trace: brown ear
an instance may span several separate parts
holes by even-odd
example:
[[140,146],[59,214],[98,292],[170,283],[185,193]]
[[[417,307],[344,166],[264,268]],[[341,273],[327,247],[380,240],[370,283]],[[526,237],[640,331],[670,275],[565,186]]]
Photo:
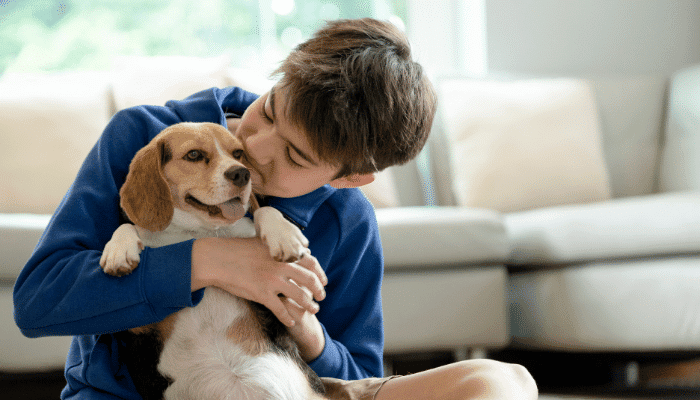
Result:
[[156,139],[137,152],[130,165],[130,169],[125,182],[120,191],[121,200],[120,204],[128,217],[134,224],[153,232],[161,231],[169,225],[174,213],[174,206],[168,185],[163,174],[163,164],[170,153],[165,141]]
[[257,197],[255,193],[251,193],[249,201],[249,206],[247,211],[252,215],[256,210],[260,208],[259,203]]

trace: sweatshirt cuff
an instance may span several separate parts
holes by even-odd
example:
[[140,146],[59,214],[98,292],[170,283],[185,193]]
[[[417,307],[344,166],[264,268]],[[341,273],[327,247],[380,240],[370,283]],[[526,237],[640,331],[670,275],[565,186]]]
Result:
[[337,344],[331,338],[322,324],[321,325],[325,339],[325,346],[321,354],[315,359],[308,363],[312,370],[320,377],[331,377],[338,378],[342,369],[341,361],[342,357]]
[[143,268],[142,274],[143,280],[142,285],[146,299],[153,309],[155,314],[163,318],[173,312],[186,307],[191,307],[197,304],[203,295],[203,289],[192,294],[191,287],[191,259],[193,240],[156,248],[146,248],[141,255],[141,264],[138,268]]

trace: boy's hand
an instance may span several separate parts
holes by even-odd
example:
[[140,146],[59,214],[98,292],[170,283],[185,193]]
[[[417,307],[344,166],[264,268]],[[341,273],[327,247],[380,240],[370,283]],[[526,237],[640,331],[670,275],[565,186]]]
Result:
[[[325,347],[325,337],[320,323],[315,315],[305,310],[297,304],[289,299],[284,299],[287,304],[287,308],[296,322],[294,326],[287,328],[290,334],[297,345],[301,356],[304,361],[308,363],[320,356]],[[307,292],[309,290],[304,288]]]
[[290,299],[302,309],[312,314],[316,313],[320,307],[313,300],[322,301],[325,297],[324,287],[327,282],[326,276],[315,257],[309,254],[294,263],[286,263],[273,260],[266,247],[258,237],[253,238],[205,238],[195,240],[192,251],[192,291],[209,286],[216,286],[236,296],[260,303],[272,311],[279,320],[288,327],[295,325],[295,320],[290,311],[292,304],[285,300]]

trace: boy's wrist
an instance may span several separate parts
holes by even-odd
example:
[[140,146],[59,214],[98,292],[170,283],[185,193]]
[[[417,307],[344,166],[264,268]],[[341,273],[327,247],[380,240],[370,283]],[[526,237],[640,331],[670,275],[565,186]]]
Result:
[[202,289],[206,287],[215,285],[215,277],[210,270],[211,261],[208,257],[211,253],[211,238],[201,238],[194,241],[192,246],[191,265],[191,287],[192,292]]

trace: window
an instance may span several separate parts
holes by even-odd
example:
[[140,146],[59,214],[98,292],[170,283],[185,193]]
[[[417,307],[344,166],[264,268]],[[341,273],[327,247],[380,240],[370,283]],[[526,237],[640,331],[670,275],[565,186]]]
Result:
[[108,70],[114,57],[128,55],[136,56],[177,55],[205,57],[226,55],[230,57],[232,65],[251,68],[276,64],[297,44],[305,39],[329,19],[371,17],[390,20],[398,25],[407,20],[406,7],[403,0],[202,0],[195,2],[188,0],[48,0],[42,1],[0,0],[0,74],[7,71],[26,72],[72,70]]

